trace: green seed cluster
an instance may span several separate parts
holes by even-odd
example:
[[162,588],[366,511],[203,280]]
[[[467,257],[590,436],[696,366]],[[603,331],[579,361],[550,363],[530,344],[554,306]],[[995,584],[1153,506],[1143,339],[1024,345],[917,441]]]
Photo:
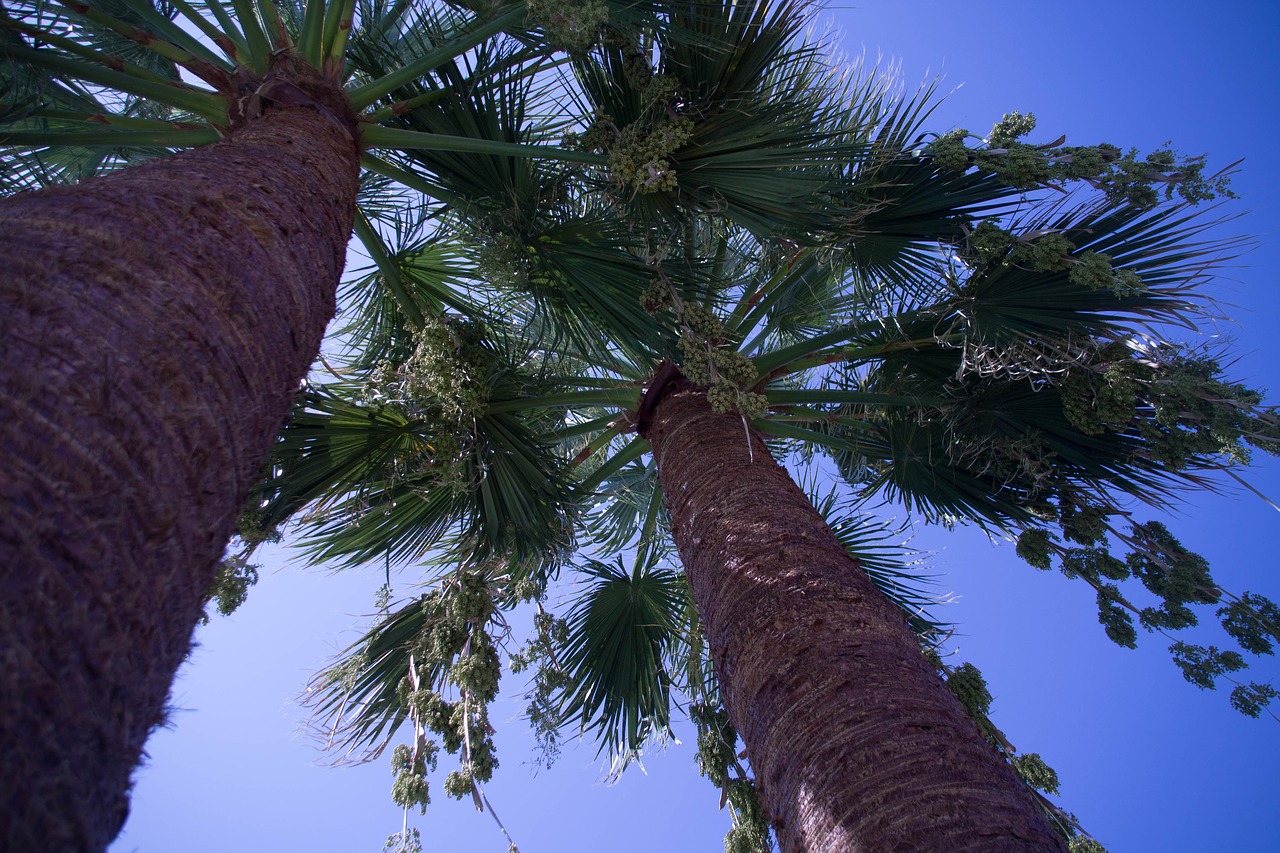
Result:
[[1129,568],[1124,562],[1116,558],[1104,547],[1065,548],[1060,554],[1062,573],[1069,578],[1084,577],[1094,581],[1099,581],[1104,578],[1120,582],[1130,576]]
[[464,572],[457,575],[456,584],[449,587],[449,594],[443,597],[444,608],[449,617],[458,622],[468,622],[474,625],[483,625],[497,609],[493,599],[493,592],[483,577],[478,572]]
[[[488,720],[488,704],[497,696],[501,669],[497,648],[486,628],[496,609],[493,592],[482,571],[461,571],[422,599],[424,626],[411,647],[417,671],[404,677],[397,689],[400,705],[419,726],[439,737],[440,747],[450,754],[464,753],[460,770],[450,773],[444,784],[449,796],[467,796],[474,781],[488,781],[498,764]],[[398,747],[391,758],[397,777],[392,796],[398,804],[425,807],[428,801],[427,771],[436,769],[437,742],[419,740],[416,754],[407,747]],[[459,701],[449,701],[438,691],[450,683],[458,689]]]
[[549,44],[572,55],[579,56],[588,52],[596,43],[609,20],[608,7],[602,0],[527,0],[528,23],[541,29]]
[[497,695],[501,670],[501,665],[496,649],[489,641],[481,640],[478,650],[476,646],[476,639],[473,635],[471,652],[457,661],[450,669],[450,678],[460,689],[469,692],[478,701],[486,703],[491,702]]
[[340,685],[344,691],[348,692],[354,689],[360,677],[367,668],[369,661],[367,650],[361,650],[345,659],[325,672],[324,677],[327,683]]
[[449,772],[444,782],[444,789],[447,795],[455,799],[462,799],[471,795],[474,789],[474,780],[472,774],[466,769]]
[[711,357],[712,362],[716,368],[718,376],[724,380],[738,387],[746,387],[754,383],[758,376],[758,371],[753,361],[749,358],[736,350],[724,348],[713,350]]
[[433,484],[462,491],[470,488],[466,455],[470,448],[470,431],[476,416],[482,413],[489,400],[488,377],[495,359],[483,341],[483,328],[480,324],[453,318],[431,319],[417,335],[413,354],[399,369],[384,361],[375,367],[361,396],[367,404],[396,407],[430,424],[413,449],[396,457],[394,476],[406,478],[425,478]]
[[258,505],[244,507],[237,521],[236,534],[244,544],[255,546],[267,542],[272,543],[279,542],[282,537],[277,526],[268,523],[266,514]]
[[370,375],[360,396],[366,405],[394,407],[428,424],[412,449],[396,456],[389,476],[396,478],[424,478],[435,485],[461,491],[471,488],[466,456],[470,448],[470,431],[476,416],[482,413],[489,400],[488,377],[495,359],[483,340],[484,329],[480,324],[455,318],[433,318],[416,335],[414,352],[399,368],[384,360],[378,363]]
[[[427,729],[444,735],[448,738],[453,738],[454,734],[451,725],[454,709],[453,703],[448,702],[438,693],[427,687],[409,692],[404,695],[402,701],[406,708],[413,712],[420,723]],[[407,688],[410,680],[406,679],[402,686]]]
[[461,228],[469,236],[471,245],[476,247],[475,261],[478,274],[487,281],[503,288],[520,289],[527,288],[533,264],[529,248],[513,226],[495,222],[487,224],[472,222]]
[[1017,773],[1029,786],[1048,794],[1055,795],[1059,793],[1059,779],[1055,771],[1045,763],[1039,754],[1035,753],[1013,756],[1010,762]]
[[645,51],[626,41],[622,36],[618,33],[614,43],[624,51],[623,77],[632,88],[643,91],[654,75],[654,70],[648,56]]
[[1061,501],[1058,519],[1067,540],[1085,546],[1100,544],[1104,541],[1108,530],[1108,518],[1113,512],[1107,507],[1084,500],[1077,501],[1066,500]]
[[714,311],[707,307],[696,303],[686,302],[683,307],[682,320],[694,336],[713,342],[719,342],[723,333],[723,324]]
[[[1178,641],[1169,647],[1173,659],[1187,681],[1202,689],[1215,689],[1218,678],[1243,669],[1248,665],[1239,653],[1228,650],[1220,650],[1215,646],[1199,646]],[[1230,702],[1236,710],[1255,719],[1271,702],[1280,697],[1280,691],[1268,683],[1245,682],[1236,684],[1230,695]],[[1274,638],[1276,627],[1273,623],[1267,627]]]
[[508,587],[508,600],[512,603],[520,603],[533,601],[539,598],[543,592],[543,586],[536,580],[530,577],[526,577],[516,581]]
[[970,135],[967,130],[957,130],[936,138],[927,151],[939,168],[960,172],[976,166],[981,173],[993,174],[1010,187],[1027,190],[1072,181],[1083,181],[1103,191],[1111,204],[1148,208],[1159,202],[1162,194],[1155,188],[1163,185],[1163,199],[1171,199],[1175,193],[1185,201],[1193,204],[1213,199],[1220,195],[1232,197],[1226,176],[1205,176],[1205,157],[1180,158],[1175,151],[1165,148],[1142,157],[1135,148],[1126,153],[1107,143],[1091,146],[1035,146],[1019,141],[1035,127],[1035,115],[1011,112],[995,125],[987,138],[985,149],[969,149],[964,142]]
[[1011,187],[1027,190],[1035,189],[1050,182],[1053,176],[1049,162],[1042,153],[1029,146],[1012,142],[1003,153],[979,152],[976,156],[981,167],[995,173],[999,179]]
[[1219,609],[1217,613],[1225,630],[1244,650],[1253,654],[1274,654],[1274,642],[1280,641],[1280,607],[1264,597],[1246,592],[1237,600]]
[[1111,289],[1118,298],[1140,294],[1146,290],[1146,285],[1138,275],[1130,270],[1114,270],[1111,256],[1103,253],[1085,252],[1076,258],[1069,274],[1070,281],[1091,290]]
[[1186,605],[1218,603],[1220,593],[1211,577],[1208,563],[1203,557],[1186,549],[1162,524],[1154,521],[1132,527],[1132,537],[1139,544],[1126,559],[1126,567],[1148,590],[1162,601],[1160,608],[1144,608],[1140,617],[1145,628],[1178,629],[1197,625],[1197,617]]
[[1146,452],[1164,466],[1178,471],[1194,461],[1223,454],[1247,462],[1252,446],[1276,453],[1276,440],[1280,438],[1280,421],[1271,413],[1260,409],[1261,393],[1242,385],[1221,380],[1221,367],[1214,359],[1187,355],[1170,347],[1156,352],[1133,352],[1120,343],[1101,348],[1091,362],[1072,369],[1060,384],[1064,414],[1080,431],[1094,436],[1106,430],[1135,432],[1143,441]]
[[399,402],[402,396],[402,379],[395,364],[386,359],[379,359],[368,375],[359,395],[360,402],[365,405],[376,406]]
[[974,266],[983,267],[1004,259],[1009,253],[1016,241],[1015,235],[990,221],[983,221],[968,235],[965,254]]
[[[989,718],[992,697],[984,677],[977,667],[967,662],[953,668],[945,664],[937,648],[926,646],[922,649],[926,658],[939,674],[973,720],[981,734],[1006,761],[1020,778],[1033,789],[1054,795],[1058,794],[1059,781],[1056,772],[1036,753],[1019,754]],[[1073,823],[1061,820],[1061,812],[1046,807],[1045,814],[1064,841],[1076,836],[1077,828]]]
[[673,76],[654,74],[642,52],[633,49],[628,54],[625,67],[627,80],[638,90],[642,105],[641,115],[620,131],[611,116],[599,114],[577,143],[590,150],[602,151],[608,154],[610,172],[615,183],[641,194],[675,190],[679,186],[672,156],[692,139],[695,125],[689,117],[676,114],[677,82]]
[[738,412],[746,417],[760,417],[768,411],[768,401],[765,395],[746,390],[757,380],[759,374],[755,364],[749,357],[726,345],[722,321],[710,308],[694,303],[684,303],[681,318],[684,329],[678,343],[682,356],[681,371],[691,383],[708,387],[708,399],[714,411],[720,413]]
[[709,386],[712,382],[710,355],[711,345],[704,339],[695,335],[688,331],[683,331],[677,343],[682,355],[681,371],[688,380],[696,385]]
[[1077,260],[1077,264],[1072,268],[1069,278],[1075,284],[1086,287],[1091,290],[1098,290],[1111,287],[1114,279],[1111,256],[1105,254],[1092,252],[1085,252]]
[[415,828],[407,828],[388,837],[383,846],[383,853],[422,853],[423,849],[419,830]]
[[409,398],[417,403],[422,411],[436,409],[445,418],[456,420],[472,417],[482,411],[488,401],[487,376],[494,359],[482,344],[483,328],[478,323],[457,319],[429,321],[418,334],[414,353],[402,370],[406,378],[406,390]]
[[724,838],[725,853],[769,853],[773,848],[770,842],[770,827],[765,817],[755,782],[749,779],[733,779],[728,782],[725,790],[727,803],[731,809],[733,825]]
[[1071,253],[1075,248],[1074,244],[1063,235],[1056,233],[1051,233],[1039,237],[1029,242],[1020,242],[1013,252],[1013,260],[1029,267],[1038,272],[1050,272],[1068,269],[1072,266]]
[[695,704],[690,707],[690,717],[696,726],[698,751],[696,758],[700,773],[718,787],[722,787],[729,781],[729,769],[736,757],[737,734],[725,708],[701,704]]
[[1280,692],[1270,684],[1255,683],[1238,684],[1232,691],[1230,698],[1232,706],[1241,713],[1252,718],[1257,718],[1272,701],[1280,697]]
[[1019,535],[1016,544],[1016,552],[1019,557],[1035,568],[1043,570],[1052,569],[1053,542],[1056,538],[1047,530],[1043,528],[1028,528]]
[[[1078,496],[1060,495],[1056,506],[1041,513],[1045,524],[1058,524],[1065,539],[1084,547],[1063,547],[1056,544],[1060,539],[1044,527],[1026,528],[1018,538],[1017,554],[1036,568],[1049,569],[1054,555],[1064,576],[1084,579],[1095,588],[1099,621],[1108,637],[1122,647],[1136,647],[1137,633],[1134,616],[1145,630],[1167,632],[1195,627],[1199,620],[1193,606],[1220,604],[1215,613],[1225,632],[1248,654],[1273,654],[1280,639],[1280,607],[1265,597],[1249,593],[1231,600],[1217,585],[1204,558],[1188,550],[1158,521],[1132,525],[1122,540],[1129,548],[1122,558],[1111,553],[1107,520],[1116,511]],[[1215,688],[1218,677],[1244,669],[1246,662],[1239,652],[1177,641],[1169,647],[1173,659],[1189,682],[1203,689]],[[1230,694],[1231,705],[1243,714],[1256,717],[1280,694],[1272,685],[1238,681]],[[1160,603],[1139,608],[1127,599],[1117,584],[1132,580],[1139,582]]]
[[977,667],[969,663],[964,663],[949,672],[946,682],[948,687],[964,707],[971,717],[984,717],[988,714],[992,698],[984,678]]
[[1260,393],[1243,385],[1222,381],[1220,364],[1212,358],[1193,357],[1172,351],[1159,365],[1151,379],[1151,392],[1147,397],[1155,417],[1141,425],[1140,433],[1151,446],[1154,457],[1174,467],[1182,467],[1192,458],[1223,453],[1237,462],[1248,462],[1251,446],[1275,455],[1280,437],[1280,424],[1272,413],[1259,408],[1263,397]]
[[428,769],[435,770],[437,762],[437,748],[433,742],[425,740],[417,751],[406,745],[397,745],[393,752],[391,762],[395,780],[392,790],[393,801],[405,808],[418,806],[421,813],[425,813],[426,806],[430,803],[429,786],[426,776]]
[[992,222],[984,221],[971,231],[961,249],[962,256],[976,269],[1007,261],[1041,272],[1068,271],[1070,282],[1091,290],[1110,289],[1120,299],[1145,292],[1147,286],[1138,275],[1130,270],[1115,270],[1110,255],[1088,251],[1073,256],[1075,244],[1064,235],[1057,233],[1046,234],[1030,240],[1020,240],[1016,235]]
[[767,853],[771,850],[769,826],[759,799],[758,789],[752,779],[731,776],[729,767],[737,765],[736,746],[738,738],[727,712],[722,706],[693,702],[688,713],[697,730],[697,761],[700,773],[724,792],[726,802],[730,807],[733,825],[724,840],[726,853]]
[[1181,669],[1186,679],[1202,689],[1212,689],[1216,678],[1222,675],[1243,669],[1246,665],[1242,656],[1232,651],[1221,651],[1215,646],[1203,647],[1176,641],[1171,648],[1175,664]]
[[637,122],[627,126],[609,152],[609,169],[615,181],[639,193],[651,193],[675,190],[678,185],[677,175],[670,157],[693,137],[694,122],[686,117],[664,117],[653,124]]
[[471,754],[470,761],[465,765],[472,777],[478,781],[485,782],[491,780],[494,771],[499,765],[491,735],[487,733],[489,727],[487,709],[482,712],[478,712],[473,723],[471,739]]
[[[1205,177],[1204,170],[1206,163],[1204,156],[1179,159],[1176,152],[1168,149],[1158,150],[1143,158],[1135,148],[1110,162],[1100,179],[1108,198],[1114,204],[1127,203],[1139,207],[1150,207],[1157,203],[1162,195],[1165,200],[1171,199],[1175,193],[1186,202],[1193,204],[1214,199],[1219,195],[1235,197],[1228,187],[1228,178],[1222,175]],[[1163,177],[1163,195],[1156,188],[1157,178]],[[1117,156],[1120,149],[1110,148]]]
[[1005,115],[993,128],[986,141],[991,148],[1001,148],[1011,144],[1029,134],[1036,127],[1036,119],[1034,115],[1029,113],[1025,115],[1015,111]]
[[676,78],[670,75],[660,74],[650,74],[642,78],[643,82],[640,87],[643,102],[647,105],[666,105],[671,103],[675,100],[678,88]]
[[611,116],[603,112],[597,112],[592,123],[576,140],[577,146],[584,150],[593,151],[606,151],[616,143],[619,137],[615,122]]
[[717,379],[712,386],[708,389],[707,396],[713,411],[722,414],[726,414],[735,410],[739,401],[739,390],[735,384],[723,379]]
[[682,353],[682,372],[694,384],[708,386],[713,383],[712,364],[712,352],[722,343],[723,324],[713,311],[705,306],[687,301],[683,306],[681,316],[683,330],[678,344]]
[[1143,391],[1144,369],[1127,349],[1121,351],[1112,345],[1100,351],[1092,364],[1070,370],[1060,385],[1063,413],[1074,426],[1086,435],[1099,435],[1108,430],[1124,432],[1138,414],[1139,394]]
[[724,377],[718,379],[708,390],[708,399],[715,413],[726,414],[736,412],[747,418],[755,418],[764,416],[769,408],[768,398],[762,394],[742,390],[740,386]]
[[673,301],[670,287],[660,279],[653,278],[640,298],[641,308],[652,315],[672,305]]
[[[220,561],[212,584],[206,591],[206,599],[215,605],[217,612],[224,616],[229,615],[241,606],[246,599],[249,588],[259,581],[259,567],[248,563],[247,559],[251,550],[247,549],[240,554]],[[207,616],[202,616],[202,622],[207,623]]]
[[465,625],[449,619],[436,617],[416,640],[415,651],[426,659],[436,661],[447,661],[460,652],[465,643],[468,633]]
[[971,151],[965,144],[965,139],[970,135],[966,129],[958,129],[941,136],[931,145],[930,152],[934,162],[938,167],[947,170],[961,172],[967,169],[971,163]]

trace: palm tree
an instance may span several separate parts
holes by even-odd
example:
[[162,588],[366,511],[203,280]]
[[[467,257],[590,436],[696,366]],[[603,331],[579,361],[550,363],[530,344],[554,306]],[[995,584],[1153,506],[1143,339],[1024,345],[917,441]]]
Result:
[[[526,27],[523,3],[482,12],[348,1],[305,3],[67,3],[19,2],[0,7],[0,42],[5,78],[0,144],[5,148],[3,222],[4,312],[14,333],[4,341],[0,405],[5,455],[3,553],[3,713],[11,771],[0,789],[7,847],[97,850],[115,836],[127,812],[125,793],[148,732],[164,719],[164,701],[243,503],[334,314],[335,294],[352,228],[375,257],[385,248],[369,223],[399,180],[439,195],[425,174],[448,175],[455,199],[484,197],[510,156],[601,162],[600,157],[538,144],[547,135],[521,114],[537,93],[523,82],[552,52]],[[618,9],[620,27],[644,19],[646,9]],[[404,303],[401,316],[421,325],[416,306]]]
[[[476,301],[469,321],[448,317],[414,339],[370,303],[353,323],[351,374],[307,397],[284,434],[261,499],[270,525],[307,505],[307,543],[321,562],[438,562],[434,590],[390,612],[349,659],[317,681],[317,711],[348,745],[379,754],[401,723],[413,723],[413,745],[396,752],[398,802],[425,805],[431,731],[464,761],[445,789],[480,802],[493,763],[483,709],[495,691],[502,608],[543,591],[565,563],[567,528],[605,554],[635,548],[631,572],[592,557],[568,561],[591,579],[563,627],[547,614],[520,666],[541,662],[532,710],[553,747],[558,722],[578,724],[623,758],[665,731],[678,692],[706,738],[699,758],[741,820],[735,843],[763,845],[758,821],[768,819],[785,850],[882,848],[1059,849],[1065,844],[992,742],[1001,739],[966,709],[960,677],[946,689],[905,613],[886,600],[821,514],[774,459],[826,460],[852,489],[892,497],[933,519],[972,519],[1002,530],[1031,529],[1027,548],[1057,532],[1084,549],[1059,548],[1069,572],[1096,587],[1109,634],[1126,643],[1127,607],[1153,629],[1183,628],[1189,604],[1220,603],[1225,594],[1205,575],[1183,584],[1193,563],[1175,542],[1121,529],[1121,496],[1157,504],[1223,466],[1219,452],[1274,446],[1275,422],[1249,391],[1221,381],[1212,360],[1157,337],[1172,324],[1195,324],[1198,286],[1233,244],[1195,244],[1204,223],[1187,209],[1222,185],[1162,151],[1142,160],[1107,147],[1027,146],[1030,117],[1010,116],[977,148],[960,133],[934,138],[920,132],[926,98],[896,102],[870,84],[833,85],[814,46],[796,42],[798,8],[724,6],[719,15],[671,16],[672,30],[703,38],[603,45],[573,69],[592,122],[578,143],[610,157],[610,180],[560,184],[557,201],[457,219],[432,235],[454,257],[476,259],[442,274],[436,285]],[[1133,578],[1161,597],[1161,608],[1137,609],[1114,582]],[[1076,181],[1098,192],[1046,204],[1026,192]],[[1241,601],[1251,637],[1276,633],[1266,605]],[[684,580],[659,566],[668,530],[684,568]],[[731,747],[741,732],[759,795]],[[1132,549],[1128,562],[1107,551],[1107,536]],[[539,184],[535,163],[512,188]],[[1153,185],[1182,195],[1161,207]]]

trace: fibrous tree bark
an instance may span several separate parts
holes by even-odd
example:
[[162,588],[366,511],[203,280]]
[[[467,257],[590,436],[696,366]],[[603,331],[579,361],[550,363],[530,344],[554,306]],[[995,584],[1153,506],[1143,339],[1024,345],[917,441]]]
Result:
[[359,149],[355,122],[337,86],[285,57],[258,88],[244,87],[225,140],[74,186],[21,194],[0,202],[0,460],[0,711],[5,770],[0,775],[0,846],[7,850],[101,850],[116,835],[126,816],[129,779],[150,730],[162,721],[170,682],[184,657],[225,544],[333,314],[357,193]]
[[865,851],[1065,851],[1027,787],[989,744],[926,659],[904,615],[877,590],[757,434],[738,415],[713,413],[705,392],[679,377],[647,395],[643,430],[649,439],[671,518],[672,531],[708,640],[724,704],[745,744],[763,799],[783,851],[817,853]]

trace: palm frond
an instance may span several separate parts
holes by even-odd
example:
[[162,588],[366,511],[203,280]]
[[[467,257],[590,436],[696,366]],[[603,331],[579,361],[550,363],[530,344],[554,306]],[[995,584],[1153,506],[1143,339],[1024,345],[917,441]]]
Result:
[[385,216],[377,226],[370,224],[356,230],[376,263],[359,270],[341,286],[339,296],[344,322],[340,334],[351,368],[360,372],[374,369],[381,361],[399,365],[412,355],[415,334],[422,326],[423,318],[437,318],[452,310],[464,316],[483,317],[486,312],[469,294],[474,273],[463,248],[443,235],[431,231],[426,217],[403,207]]
[[679,574],[648,561],[638,561],[629,573],[621,563],[611,564],[589,559],[574,566],[584,577],[584,584],[567,618],[571,631],[560,662],[569,680],[557,701],[567,725],[572,721],[583,732],[590,732],[604,752],[624,763],[650,740],[666,736],[670,726],[671,680],[662,661],[675,636],[681,632],[685,595]]
[[643,551],[656,548],[660,553],[664,547],[658,536],[665,538],[665,525],[659,525],[662,507],[661,490],[653,462],[634,462],[603,482],[596,492],[599,504],[587,519],[588,528],[592,531],[594,548],[604,554],[619,553],[631,547]]
[[[340,747],[358,761],[375,759],[396,731],[408,718],[408,712],[398,690],[409,674],[411,647],[428,623],[422,599],[414,598],[370,627],[362,638],[346,650],[335,664],[314,678],[308,687],[304,701],[313,709],[309,725],[326,740],[326,748]],[[429,675],[429,682],[437,682],[444,673],[437,671]]]
[[643,308],[640,300],[654,273],[636,253],[641,248],[627,231],[615,221],[583,219],[544,226],[525,246],[530,260],[526,278],[514,286],[530,294],[539,313],[545,313],[550,325],[559,329],[569,350],[589,357],[594,361],[606,360],[609,349],[619,350],[627,359],[656,363],[660,354],[671,348],[673,339]]
[[350,399],[354,389],[335,386],[315,386],[303,392],[295,403],[292,414],[273,449],[266,476],[251,495],[250,506],[258,526],[268,530],[277,528],[303,507],[322,500],[322,509],[366,490],[370,484],[385,482],[403,472],[409,460],[420,459],[430,454],[429,428],[424,420],[397,406],[363,406]]
[[1118,293],[1106,287],[1092,288],[1075,280],[1072,266],[1045,273],[1013,260],[983,266],[962,284],[949,307],[963,320],[966,334],[993,347],[1014,340],[1054,340],[1121,337],[1152,330],[1165,323],[1193,327],[1192,321],[1203,309],[1202,287],[1214,270],[1220,268],[1246,241],[1235,239],[1202,241],[1199,236],[1214,223],[1203,214],[1177,205],[1147,211],[1128,206],[1117,208],[1093,205],[1062,209],[1057,206],[1017,224],[1016,233],[1057,233],[1075,245],[1075,258],[1089,252],[1110,256],[1112,267],[1138,275],[1143,286]]
[[[512,411],[478,411],[459,434],[457,424],[427,408],[419,413],[394,403],[371,407],[328,393],[323,398],[324,410],[308,410],[291,420],[274,455],[278,495],[272,503],[295,512],[302,502],[328,495],[307,517],[304,544],[314,562],[348,566],[385,558],[397,563],[418,561],[447,542],[462,560],[483,561],[499,556],[542,566],[553,566],[572,541],[571,522],[577,512],[571,473],[551,446],[538,438],[545,428]],[[498,364],[489,377],[493,402],[524,394],[528,378]],[[301,484],[289,490],[282,485],[292,479]]]

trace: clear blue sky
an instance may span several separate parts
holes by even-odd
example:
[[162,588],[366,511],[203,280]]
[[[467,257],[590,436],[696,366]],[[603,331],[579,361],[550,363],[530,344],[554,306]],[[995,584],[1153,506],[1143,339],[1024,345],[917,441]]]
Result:
[[[1218,291],[1239,324],[1219,330],[1239,338],[1235,377],[1280,392],[1280,317],[1280,183],[1274,153],[1277,140],[1275,46],[1280,37],[1280,4],[1158,2],[887,2],[830,8],[848,54],[899,60],[908,86],[940,74],[949,96],[934,114],[933,129],[965,127],[982,134],[1007,110],[1035,111],[1045,141],[1065,132],[1074,143],[1108,142],[1150,150],[1167,140],[1188,155],[1208,152],[1216,165],[1246,158],[1234,186],[1243,198],[1228,210],[1248,214],[1228,227],[1261,240]],[[1040,752],[1062,777],[1063,803],[1114,853],[1225,851],[1259,853],[1276,850],[1274,765],[1280,754],[1280,723],[1245,719],[1229,708],[1225,693],[1202,693],[1181,680],[1159,637],[1143,635],[1138,651],[1122,650],[1104,639],[1089,590],[1056,574],[1038,573],[973,531],[924,531],[914,544],[934,551],[940,591],[957,599],[940,614],[958,624],[959,656],[981,666],[995,695],[994,720],[1020,750]],[[298,728],[304,714],[293,701],[312,671],[353,638],[381,580],[375,573],[335,575],[286,567],[285,555],[276,551],[242,611],[199,631],[200,646],[175,687],[173,727],[152,736],[150,765],[139,773],[132,817],[112,853],[306,850],[310,853],[376,852],[401,819],[389,796],[391,776],[385,761],[358,768],[325,768],[326,758]],[[554,768],[534,774],[513,676],[494,715],[502,768],[486,791],[524,853],[719,851],[729,817],[716,809],[718,793],[696,773],[688,743],[654,754],[613,787],[605,787],[592,745],[568,748]],[[1280,597],[1271,532],[1280,527],[1280,514],[1249,494],[1197,498],[1171,524],[1186,544],[1208,557],[1222,586]],[[505,851],[505,841],[488,817],[442,796],[439,780],[427,815],[414,817],[428,851]],[[1266,458],[1249,477],[1252,483],[1280,501],[1280,464]],[[1280,667],[1267,660],[1255,667],[1256,676],[1280,678]]]

